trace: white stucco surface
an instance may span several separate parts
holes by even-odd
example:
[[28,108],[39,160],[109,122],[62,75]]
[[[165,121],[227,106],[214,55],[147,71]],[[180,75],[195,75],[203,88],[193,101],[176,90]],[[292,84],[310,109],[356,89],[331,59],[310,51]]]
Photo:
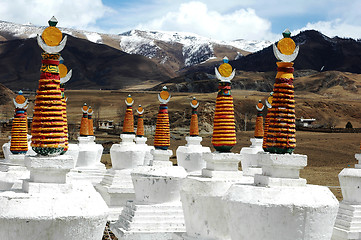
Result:
[[187,144],[184,146],[179,146],[176,151],[177,160],[178,166],[182,166],[189,174],[196,175],[200,175],[202,170],[206,165],[203,154],[207,152],[211,152],[209,147],[203,147],[201,144],[202,139],[201,137],[197,137],[187,136],[186,138]]
[[264,152],[262,147],[263,141],[263,139],[255,138],[251,138],[250,140],[252,144],[250,147],[243,147],[241,150],[240,154],[243,156],[241,160],[242,170],[243,174],[246,176],[253,176],[256,174],[262,174],[262,169],[259,162],[260,155],[257,153],[262,153]]
[[241,171],[238,171],[238,164],[241,159],[241,155],[232,153],[205,153],[206,167],[202,170],[203,176],[188,176],[184,181],[181,192],[181,199],[184,212],[186,228],[186,234],[176,236],[186,239],[196,239],[200,240],[213,239],[230,239],[228,224],[229,219],[225,213],[225,206],[222,198],[230,187],[236,183],[253,184],[253,177],[244,177]]
[[356,159],[358,160],[358,164],[355,165],[355,168],[346,168],[342,170],[338,176],[339,178],[343,199],[340,205],[337,216],[335,224],[333,233],[332,240],[351,240],[361,239],[361,190],[360,192],[361,184],[361,167],[360,163],[361,159],[361,154],[355,154]]
[[76,162],[76,167],[87,167],[94,166],[101,161],[101,157],[103,149],[103,147],[101,144],[97,144],[94,142],[95,138],[94,136],[90,136],[86,137],[79,137],[78,139],[79,143],[78,145],[79,149],[78,158]]
[[30,179],[24,181],[23,189],[16,191],[5,191],[0,193],[0,239],[19,239],[36,240],[40,239],[55,240],[65,239],[69,240],[88,239],[100,240],[102,236],[106,221],[108,208],[105,203],[90,183],[83,182],[73,183],[67,183],[63,182],[66,174],[74,165],[73,159],[69,156],[62,156],[52,157],[26,157],[25,162],[31,173]]
[[152,166],[145,166],[137,167],[131,174],[135,192],[135,201],[128,201],[121,214],[117,222],[111,225],[111,229],[116,236],[121,239],[132,240],[152,239],[163,240],[172,239],[173,232],[185,232],[184,217],[181,205],[179,192],[182,182],[187,175],[186,171],[181,166],[173,167],[169,159],[172,154],[172,150],[162,150],[156,149],[151,151],[153,155],[153,161],[151,161]]
[[139,149],[146,146],[134,144],[135,134],[120,134],[122,141],[120,144],[113,144],[110,151],[112,164],[112,168],[107,170],[101,181],[95,186],[96,190],[100,193],[110,209],[109,220],[113,221],[117,220],[128,200],[134,200],[135,196],[134,189],[131,177],[131,173],[133,169],[144,164],[145,151],[139,151]]
[[226,213],[230,218],[229,222],[230,234],[232,240],[246,239],[259,240],[287,240],[291,239],[296,240],[325,240],[331,238],[333,225],[336,217],[338,206],[338,201],[327,187],[311,185],[300,187],[264,187],[236,184],[231,187],[224,198],[227,207]]
[[151,153],[152,150],[154,150],[154,146],[149,146],[146,144],[147,138],[145,137],[135,137],[136,147],[138,151],[144,152],[144,160],[143,165],[145,166],[149,165],[152,160],[153,160],[153,156]]

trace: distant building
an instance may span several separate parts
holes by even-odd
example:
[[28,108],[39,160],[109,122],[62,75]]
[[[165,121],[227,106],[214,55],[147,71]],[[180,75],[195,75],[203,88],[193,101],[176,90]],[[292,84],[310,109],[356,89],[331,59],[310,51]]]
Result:
[[114,120],[99,120],[98,123],[98,129],[112,129],[114,128],[113,121]]
[[301,118],[296,119],[296,126],[301,127],[308,127],[315,121],[317,120],[315,119],[305,119],[301,117]]

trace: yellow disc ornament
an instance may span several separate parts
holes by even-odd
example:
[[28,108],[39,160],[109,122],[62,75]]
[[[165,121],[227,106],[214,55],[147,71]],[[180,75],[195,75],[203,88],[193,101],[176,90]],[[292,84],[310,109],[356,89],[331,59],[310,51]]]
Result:
[[290,38],[291,34],[291,32],[287,29],[282,33],[284,37],[284,38],[279,41],[277,45],[278,50],[283,54],[287,55],[291,55],[295,51],[296,45],[294,41]]
[[62,34],[60,30],[56,27],[52,26],[48,26],[44,31],[43,30],[42,37],[45,43],[49,46],[58,46],[62,39]]
[[262,109],[263,105],[262,102],[259,102],[257,105],[258,108],[261,109]]
[[130,95],[126,98],[126,102],[129,104],[130,104],[134,101],[133,100]]
[[160,94],[161,99],[166,100],[168,99],[170,95],[168,91],[162,90]]
[[58,66],[59,70],[59,74],[60,78],[64,78],[67,74],[68,72],[67,67],[63,64],[59,64]]
[[88,110],[87,104],[86,106],[85,104],[82,108],[83,112],[87,112]]
[[220,65],[218,69],[219,73],[224,77],[229,77],[232,73],[232,66],[228,63],[224,63]]
[[143,110],[143,109],[140,105],[137,110],[139,111],[137,112],[142,112]]
[[89,114],[91,115],[93,112],[92,108],[90,107],[89,106],[88,113]]
[[26,100],[24,96],[22,95],[18,95],[15,99],[16,103],[21,104],[25,103]]
[[191,102],[193,106],[196,106],[198,102],[196,99],[193,99]]

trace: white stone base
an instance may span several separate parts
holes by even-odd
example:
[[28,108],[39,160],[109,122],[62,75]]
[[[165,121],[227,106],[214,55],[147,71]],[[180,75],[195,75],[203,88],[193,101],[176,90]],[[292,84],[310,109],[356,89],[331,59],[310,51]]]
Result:
[[252,143],[253,144],[249,147],[245,147],[241,149],[242,160],[241,161],[242,167],[242,171],[245,176],[253,176],[256,174],[262,174],[262,169],[259,163],[259,159],[260,155],[257,153],[262,153],[264,152],[262,146],[263,143],[263,139],[253,138],[249,139]]
[[204,159],[203,154],[207,152],[209,153],[211,152],[209,147],[204,147],[199,143],[203,140],[202,139],[201,137],[193,137],[187,136],[186,138],[187,144],[184,146],[179,146],[176,151],[177,159],[178,166],[180,166],[184,167],[187,172],[191,175],[199,175],[201,174],[201,170],[206,167],[206,163]]
[[100,163],[103,150],[103,146],[101,144],[97,144],[94,142],[95,138],[94,136],[90,136],[86,137],[79,137],[78,139],[79,143],[78,145],[79,149],[78,158],[76,162],[76,167],[92,167]]
[[335,224],[333,231],[332,240],[354,240],[361,239],[361,205],[353,205],[348,202],[342,201],[340,204]]
[[241,171],[238,171],[238,164],[241,158],[240,154],[228,153],[219,153],[205,153],[206,168],[202,170],[203,176],[198,177],[192,176],[188,176],[184,181],[181,192],[181,199],[184,211],[187,233],[181,236],[185,239],[199,239],[197,240],[220,239],[225,240],[230,239],[228,228],[228,217],[224,211],[225,206],[222,198],[230,187],[236,183],[253,184],[253,177],[244,177]]
[[135,137],[136,147],[138,151],[144,152],[144,161],[142,165],[147,166],[151,164],[149,163],[153,160],[153,156],[151,153],[152,150],[154,150],[154,146],[149,146],[146,144],[147,138],[145,137]]
[[360,160],[361,162],[361,154],[356,154],[355,156],[359,163],[355,165],[355,168],[346,168],[341,171],[339,175],[339,179],[343,197],[343,201],[341,202],[336,221],[332,238],[334,240],[346,240],[361,239],[361,177]]
[[123,208],[128,200],[134,200],[135,196],[134,189],[131,177],[131,171],[134,169],[126,169],[120,170],[108,169],[101,182],[95,186],[96,190],[100,193],[104,200],[107,204],[110,210],[110,213],[108,219],[109,221],[113,221],[117,220],[122,211]]
[[100,163],[93,167],[77,167],[73,169],[71,169],[69,173],[67,175],[67,179],[70,181],[75,181],[73,180],[80,181],[88,181],[92,183],[94,185],[99,184],[103,178],[106,172],[106,168],[105,168],[104,164]]
[[135,201],[128,201],[126,206],[123,210],[117,222],[111,226],[112,231],[118,238],[125,239],[152,239],[163,240],[172,239],[173,232],[185,232],[184,221],[184,217],[181,205],[179,192],[182,182],[187,175],[185,169],[178,166],[174,167],[169,165],[169,158],[172,154],[172,150],[161,150],[155,149],[152,152],[154,158],[152,162],[153,166],[144,166],[134,169],[131,174],[135,192]]
[[79,148],[78,144],[68,144],[68,149],[65,153],[64,155],[68,155],[72,157],[74,160],[75,166],[76,164],[78,159],[79,153]]
[[7,159],[0,161],[0,190],[4,191],[5,190],[12,190],[21,189],[22,187],[22,180],[30,177],[30,173],[25,166],[24,160],[25,158],[25,154],[12,154],[10,151],[7,156]]
[[140,151],[140,146],[137,146],[133,140],[134,140],[135,136],[134,134],[121,134],[120,136],[122,140],[123,141],[118,144],[113,144],[110,150],[111,161],[112,163],[112,168],[117,170],[134,168],[138,166],[142,166],[144,163],[145,155],[146,151]]
[[307,164],[307,155],[291,154],[279,154],[259,153],[259,163],[262,167],[262,175],[254,175],[254,184],[261,186],[270,186],[268,187],[277,186],[305,186],[307,181],[299,177],[299,171],[304,168]]
[[237,179],[231,175],[224,175],[224,179],[218,178],[198,177],[188,176],[184,181],[181,192],[181,199],[183,207],[187,232],[184,236],[184,239],[196,239],[200,240],[211,239],[216,239],[223,240],[230,239],[228,228],[228,217],[224,210],[225,206],[222,198],[231,186],[236,183],[249,184],[253,184],[253,178],[249,177],[243,177],[239,174]]
[[8,161],[9,157],[7,157],[11,154],[10,149],[10,142],[7,142],[2,145],[2,150],[4,155],[5,161]]
[[329,240],[332,234],[332,230],[336,217],[338,206],[338,201],[327,187],[311,185],[295,187],[262,187],[236,184],[231,187],[224,198],[227,207],[225,213],[229,218],[229,225],[230,235],[232,240],[246,239],[259,240],[305,240]]
[[2,227],[0,229],[0,239],[17,239],[36,240],[40,239],[55,240],[63,239],[72,240],[85,239],[94,240],[98,240],[102,238],[107,216],[107,207],[103,200],[90,183],[82,182],[70,184],[64,182],[66,173],[74,164],[73,159],[68,156],[57,156],[55,157],[29,157],[25,158],[25,162],[30,171],[30,178],[24,182],[22,191],[8,191],[0,193],[0,223]]
[[202,169],[202,176],[205,177],[215,178],[219,178],[223,179],[224,178],[230,179],[231,178],[239,178],[243,176],[243,173],[240,171],[238,171],[238,165],[241,160],[241,156],[240,154],[230,153],[222,153],[216,152],[214,153],[204,153],[204,157],[206,162],[206,168]]
[[147,205],[149,204],[137,204],[132,201],[128,201],[117,222],[109,226],[113,232],[118,238],[126,240],[138,240],[142,239],[157,240],[171,240],[174,232],[185,232],[184,217],[182,207],[180,202],[157,204]]
[[22,184],[23,180],[28,178],[30,177],[30,173],[27,169],[26,167],[22,166],[7,165],[3,163],[4,164],[0,164],[0,166],[3,170],[5,168],[8,170],[4,171],[0,171],[0,191],[11,190],[18,190],[22,188]]

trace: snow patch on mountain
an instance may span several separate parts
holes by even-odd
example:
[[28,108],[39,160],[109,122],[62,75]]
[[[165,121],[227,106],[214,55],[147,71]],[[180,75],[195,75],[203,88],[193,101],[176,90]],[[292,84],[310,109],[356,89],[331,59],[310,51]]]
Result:
[[241,39],[240,39],[229,42],[224,42],[227,44],[240,49],[250,52],[256,52],[261,50],[267,47],[273,43],[269,41],[247,40]]
[[120,42],[120,46],[121,50],[130,54],[139,54],[145,56],[149,58],[153,58],[157,55],[157,51],[161,49],[155,44],[154,40],[145,38],[143,38],[136,36],[122,36]]
[[[176,32],[166,31],[154,31],[132,30],[118,35],[121,37],[120,44],[122,50],[131,54],[141,54],[150,58],[153,58],[160,55],[161,47],[157,45],[157,42],[176,43],[182,45],[182,53],[184,57],[184,66],[190,66],[204,62],[215,57],[213,46],[217,44],[225,46],[233,47],[247,51],[252,52],[258,51],[272,44],[268,41],[252,41],[239,39],[234,41],[221,41],[203,37],[193,33]],[[163,58],[159,63],[165,63],[166,59]]]
[[94,43],[98,43],[101,44],[102,42],[102,38],[98,33],[92,32],[84,32],[84,34],[88,40]]

